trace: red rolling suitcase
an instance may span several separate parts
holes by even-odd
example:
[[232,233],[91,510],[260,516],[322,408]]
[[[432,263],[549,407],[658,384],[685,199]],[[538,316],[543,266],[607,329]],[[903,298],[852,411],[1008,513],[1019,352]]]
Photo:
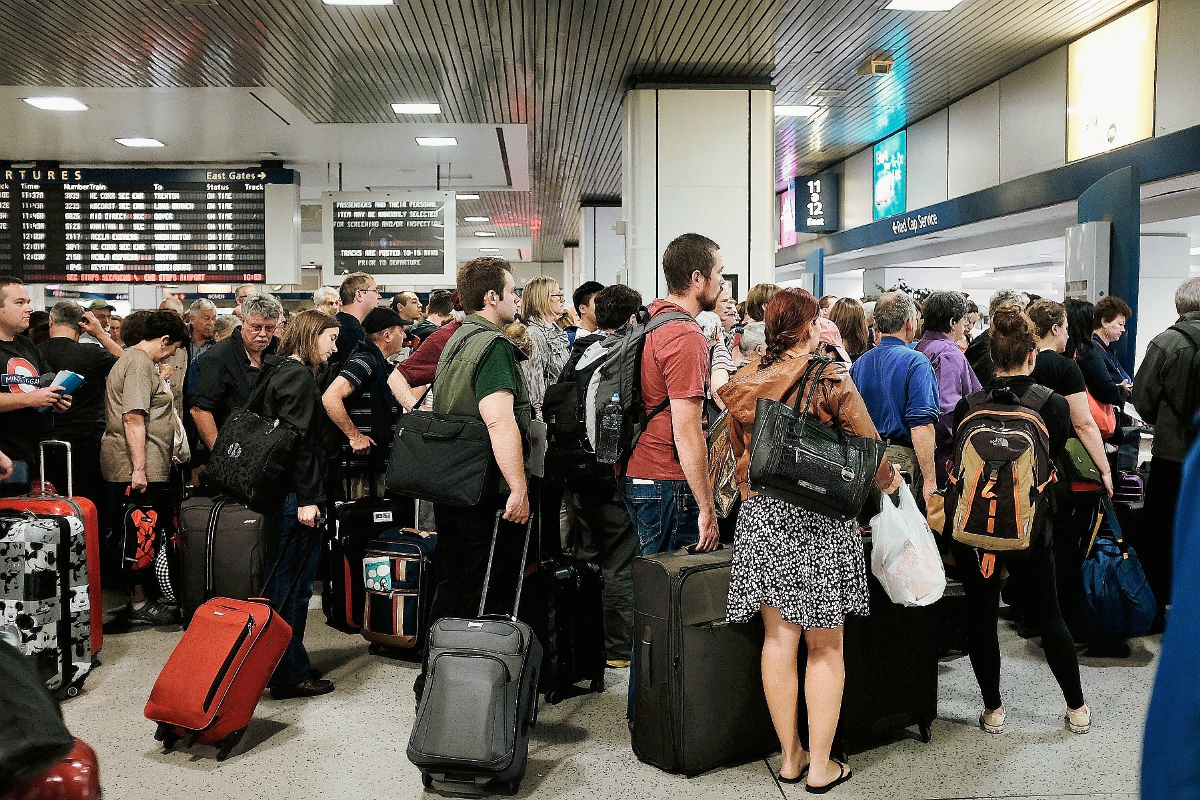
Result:
[[[223,761],[242,738],[258,702],[292,637],[291,626],[275,612],[267,599],[259,597],[246,600],[215,598],[201,604],[159,675],[143,712],[147,719],[159,723],[154,737],[170,749],[183,738],[188,748],[197,742],[217,747],[217,761]],[[264,583],[264,595],[276,570],[273,566]],[[297,588],[294,580],[286,595]]]
[[101,793],[98,764],[94,749],[76,737],[72,751],[51,768],[4,795],[0,800],[99,800]]
[[72,445],[66,441],[47,440],[40,443],[41,481],[31,496],[0,498],[0,509],[9,509],[47,515],[72,516],[79,518],[83,522],[85,533],[89,604],[92,612],[90,618],[92,655],[101,651],[103,636],[103,603],[101,579],[100,540],[99,525],[97,509],[90,499],[73,496],[73,483],[68,479],[67,496],[56,495],[45,481],[45,451],[47,446],[62,446],[66,451],[68,477],[72,473]]

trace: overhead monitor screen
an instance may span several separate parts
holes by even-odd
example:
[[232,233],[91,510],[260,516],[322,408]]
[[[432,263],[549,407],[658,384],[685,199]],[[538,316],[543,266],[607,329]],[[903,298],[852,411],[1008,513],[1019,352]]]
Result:
[[873,219],[878,220],[906,211],[906,176],[907,170],[906,131],[902,130],[875,145],[873,151]]
[[801,232],[810,233],[824,233],[837,231],[839,226],[839,196],[840,180],[838,174],[829,173],[803,177],[796,179],[798,206],[796,210],[796,229]]
[[266,278],[266,186],[273,184],[293,184],[296,176],[291,170],[235,169],[95,169],[6,167],[0,170],[0,273],[15,274],[30,282],[263,282]]
[[1067,148],[1068,162],[1088,157],[1152,137],[1154,122],[1157,16],[1157,0],[1119,18],[1069,45],[1067,129]]
[[333,251],[328,262],[333,268],[326,281],[337,284],[344,275],[353,272],[369,272],[382,285],[439,285],[454,281],[456,269],[454,241],[455,209],[453,192],[364,192],[327,194],[324,218],[328,221],[327,240],[331,242]]

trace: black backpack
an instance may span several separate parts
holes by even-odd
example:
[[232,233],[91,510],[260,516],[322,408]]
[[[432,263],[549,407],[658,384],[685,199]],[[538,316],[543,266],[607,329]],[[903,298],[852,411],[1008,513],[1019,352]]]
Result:
[[614,337],[593,334],[585,337],[593,341],[582,347],[582,338],[576,342],[575,348],[556,383],[547,388],[542,404],[542,416],[548,430],[547,436],[546,473],[548,479],[567,483],[573,478],[592,478],[613,475],[612,466],[598,464],[588,437],[586,405],[587,389],[594,373],[603,363],[604,357],[582,360],[590,346]]

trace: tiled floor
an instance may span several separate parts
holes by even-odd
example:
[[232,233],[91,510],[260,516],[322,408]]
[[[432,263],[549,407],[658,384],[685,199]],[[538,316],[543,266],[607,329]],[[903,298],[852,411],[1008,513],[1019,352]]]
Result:
[[[327,628],[315,604],[307,631],[314,664],[337,684],[337,692],[313,700],[261,701],[246,737],[227,762],[217,764],[212,747],[164,753],[153,738],[154,725],[143,718],[142,709],[156,675],[181,634],[178,630],[144,630],[106,637],[101,666],[90,676],[84,693],[63,706],[71,732],[93,745],[99,756],[105,796],[111,800],[160,800],[164,797],[393,799],[422,797],[420,776],[404,755],[413,719],[413,664],[368,655],[366,641]],[[1093,732],[1080,737],[1064,730],[1062,699],[1036,643],[1018,638],[1007,623],[1001,623],[1008,727],[1002,736],[985,735],[974,726],[981,702],[967,658],[948,660],[941,665],[939,713],[930,745],[902,736],[850,758],[856,776],[829,796],[847,798],[1137,797],[1141,729],[1154,675],[1158,638],[1135,641],[1129,660],[1083,659],[1083,684],[1094,715]],[[527,798],[800,798],[803,786],[782,786],[774,779],[780,756],[719,769],[689,780],[638,762],[630,750],[625,722],[625,671],[609,671],[607,691],[544,707],[532,738],[529,770],[520,795]]]

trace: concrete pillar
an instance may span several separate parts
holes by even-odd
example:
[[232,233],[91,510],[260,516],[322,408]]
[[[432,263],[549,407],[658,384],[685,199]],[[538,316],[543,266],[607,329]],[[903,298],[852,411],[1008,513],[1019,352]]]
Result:
[[595,280],[607,286],[618,282],[618,278],[625,265],[625,236],[618,232],[623,216],[623,209],[619,206],[585,206],[581,207],[582,227],[580,242],[581,267],[580,282]]
[[1139,365],[1151,340],[1174,323],[1178,316],[1175,309],[1174,294],[1178,286],[1190,278],[1190,237],[1186,232],[1142,234],[1140,238],[1140,272],[1138,302],[1134,312],[1138,319],[1135,353],[1135,364]]
[[774,281],[774,92],[769,86],[718,87],[659,84],[629,90],[624,101],[623,176],[623,211],[626,224],[625,251],[626,282],[641,292],[646,301],[668,293],[661,272],[661,255],[671,239],[692,231],[709,237],[720,245],[726,276],[734,277],[739,298],[755,283]]

